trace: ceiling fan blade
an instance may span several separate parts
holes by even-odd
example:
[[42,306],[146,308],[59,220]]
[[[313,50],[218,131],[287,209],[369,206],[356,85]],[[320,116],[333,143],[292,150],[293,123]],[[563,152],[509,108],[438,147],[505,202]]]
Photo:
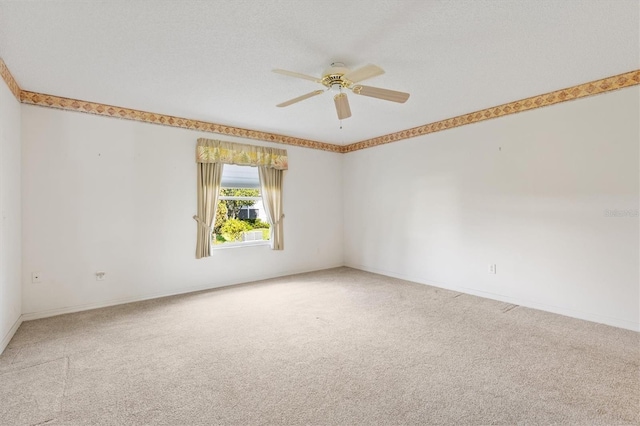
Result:
[[341,93],[334,96],[334,100],[338,117],[340,120],[345,119],[351,117],[351,113],[349,104],[347,96],[345,93]]
[[372,64],[370,64],[356,70],[347,72],[343,77],[345,79],[355,83],[380,75],[385,73],[385,71],[379,67]]
[[319,83],[321,83],[321,79],[311,76],[304,74],[299,73],[280,69],[273,69],[272,71],[276,73],[288,76],[304,79]]
[[290,105],[301,101],[312,97],[320,94],[324,93],[324,90],[318,90],[314,91],[298,97],[276,105],[278,107],[285,107]]
[[351,88],[354,93],[360,95],[367,96],[394,102],[402,103],[406,102],[410,95],[409,93],[402,92],[368,86],[356,85]]

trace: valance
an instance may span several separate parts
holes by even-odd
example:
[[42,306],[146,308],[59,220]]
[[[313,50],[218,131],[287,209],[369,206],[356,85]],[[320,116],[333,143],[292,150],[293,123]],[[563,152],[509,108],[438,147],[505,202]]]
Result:
[[288,162],[287,151],[283,149],[279,149],[214,140],[202,138],[197,139],[196,156],[196,163],[219,163],[249,166],[261,166],[281,170],[288,170]]

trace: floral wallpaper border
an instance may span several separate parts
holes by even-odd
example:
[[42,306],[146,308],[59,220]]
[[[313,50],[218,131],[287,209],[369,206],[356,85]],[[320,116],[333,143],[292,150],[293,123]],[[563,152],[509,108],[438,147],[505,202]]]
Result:
[[0,57],[0,75],[5,82],[7,86],[14,95],[19,102],[20,100],[21,90],[19,86],[11,73],[3,60]]
[[126,108],[38,93],[22,90],[21,95],[21,101],[26,104],[42,106],[46,107],[125,119],[201,131],[283,144],[335,152],[341,152],[341,147],[336,145],[271,133],[222,125],[213,123],[154,113]]
[[630,72],[590,82],[544,94],[520,100],[489,108],[405,130],[343,146],[342,152],[346,153],[394,142],[418,136],[441,131],[490,119],[500,117],[555,104],[611,91],[640,84],[640,69]]
[[120,107],[21,90],[4,62],[0,58],[0,74],[9,88],[20,102],[33,105],[125,119],[245,138],[339,153],[348,153],[444,130],[560,103],[640,84],[640,69],[540,95],[454,117],[343,146],[271,133],[166,115]]

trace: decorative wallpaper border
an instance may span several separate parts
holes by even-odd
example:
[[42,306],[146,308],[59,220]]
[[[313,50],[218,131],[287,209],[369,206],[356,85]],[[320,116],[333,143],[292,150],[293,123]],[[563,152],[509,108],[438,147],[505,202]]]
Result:
[[22,103],[52,108],[131,120],[220,134],[339,153],[347,153],[377,146],[487,120],[611,91],[640,84],[640,69],[540,95],[520,100],[435,122],[343,146],[322,142],[218,124],[120,107],[21,90],[3,60],[0,57],[0,75],[16,98]]
[[0,57],[0,75],[5,82],[7,86],[14,95],[19,102],[20,100],[21,90],[15,79],[2,59]]
[[358,142],[344,146],[341,152],[346,153],[394,142],[418,136],[441,131],[490,119],[564,102],[640,84],[640,69],[630,72],[590,82],[544,94],[520,100],[435,122],[374,138]]
[[302,147],[335,152],[341,152],[342,147],[337,145],[271,133],[229,126],[213,123],[148,112],[132,109],[73,99],[22,90],[20,98],[22,103],[72,111],[144,122],[220,134]]

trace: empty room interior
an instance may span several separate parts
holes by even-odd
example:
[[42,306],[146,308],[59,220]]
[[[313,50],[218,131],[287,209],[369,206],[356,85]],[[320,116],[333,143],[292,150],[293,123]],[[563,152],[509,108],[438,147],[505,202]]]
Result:
[[640,424],[640,0],[464,0],[82,1],[0,1],[0,425],[211,425]]

